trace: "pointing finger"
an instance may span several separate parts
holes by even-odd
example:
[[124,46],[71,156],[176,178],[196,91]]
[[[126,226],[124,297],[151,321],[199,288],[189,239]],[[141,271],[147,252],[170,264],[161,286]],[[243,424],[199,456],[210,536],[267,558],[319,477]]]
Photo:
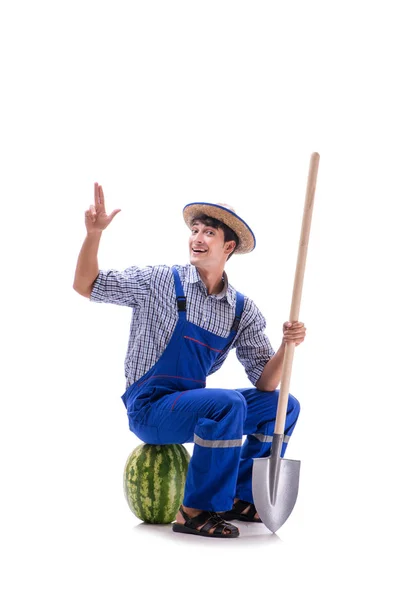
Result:
[[[96,182],[95,185],[95,204],[96,210],[100,210],[98,209],[102,208],[102,202],[101,198],[102,190],[101,186]],[[103,198],[104,200],[104,195]]]
[[99,186],[99,204],[104,212],[105,212],[105,204],[104,193],[102,187],[103,186]]

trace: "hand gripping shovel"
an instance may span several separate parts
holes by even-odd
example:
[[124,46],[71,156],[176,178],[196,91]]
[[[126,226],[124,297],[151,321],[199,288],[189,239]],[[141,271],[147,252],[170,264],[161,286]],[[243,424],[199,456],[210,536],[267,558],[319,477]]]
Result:
[[[265,458],[256,458],[253,462],[253,492],[254,504],[261,519],[268,529],[274,533],[283,525],[293,510],[297,498],[298,492],[300,469],[300,461],[285,459],[281,458],[281,450],[283,442],[291,373],[295,347],[295,342],[286,344],[283,365],[282,377],[279,395],[276,420],[270,456]],[[298,320],[312,215],[319,161],[319,153],[312,153],[310,162],[300,241],[299,246],[290,314],[290,323]]]

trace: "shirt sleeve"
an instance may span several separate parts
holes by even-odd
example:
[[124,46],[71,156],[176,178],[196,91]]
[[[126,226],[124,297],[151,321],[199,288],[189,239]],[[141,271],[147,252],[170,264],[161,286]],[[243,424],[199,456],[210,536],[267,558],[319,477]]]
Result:
[[275,353],[269,340],[265,332],[266,323],[265,319],[260,311],[250,299],[246,298],[245,309],[242,316],[243,322],[243,327],[233,345],[236,349],[236,354],[238,359],[243,366],[249,379],[254,386],[261,375],[265,365]]
[[122,271],[112,270],[100,270],[99,274],[94,283],[90,298],[91,301],[102,303],[107,303],[132,307],[136,307],[140,305],[149,292],[150,283],[152,271],[152,267],[141,268],[133,266]]

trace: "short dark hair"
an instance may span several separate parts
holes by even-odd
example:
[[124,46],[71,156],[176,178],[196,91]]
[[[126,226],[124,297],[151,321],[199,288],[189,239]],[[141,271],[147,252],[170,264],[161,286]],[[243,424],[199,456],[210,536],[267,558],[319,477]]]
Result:
[[235,248],[228,256],[227,261],[232,256],[239,245],[239,239],[237,235],[231,228],[221,221],[205,214],[199,214],[195,215],[191,221],[191,225],[197,221],[207,226],[222,230],[224,234],[224,242],[235,241]]

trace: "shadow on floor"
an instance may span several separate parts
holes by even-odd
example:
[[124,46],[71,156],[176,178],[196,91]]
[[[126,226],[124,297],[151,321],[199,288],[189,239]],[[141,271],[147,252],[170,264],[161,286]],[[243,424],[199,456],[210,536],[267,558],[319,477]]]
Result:
[[269,544],[279,544],[283,543],[279,536],[270,532],[263,524],[234,521],[234,523],[240,530],[240,536],[228,542],[223,538],[215,538],[212,540],[204,536],[191,535],[172,532],[172,524],[160,525],[158,524],[140,523],[133,528],[134,534],[149,537],[151,536],[159,538],[167,539],[174,543],[185,544],[217,544],[219,543],[232,545],[235,544],[255,545],[260,544],[264,545]]

